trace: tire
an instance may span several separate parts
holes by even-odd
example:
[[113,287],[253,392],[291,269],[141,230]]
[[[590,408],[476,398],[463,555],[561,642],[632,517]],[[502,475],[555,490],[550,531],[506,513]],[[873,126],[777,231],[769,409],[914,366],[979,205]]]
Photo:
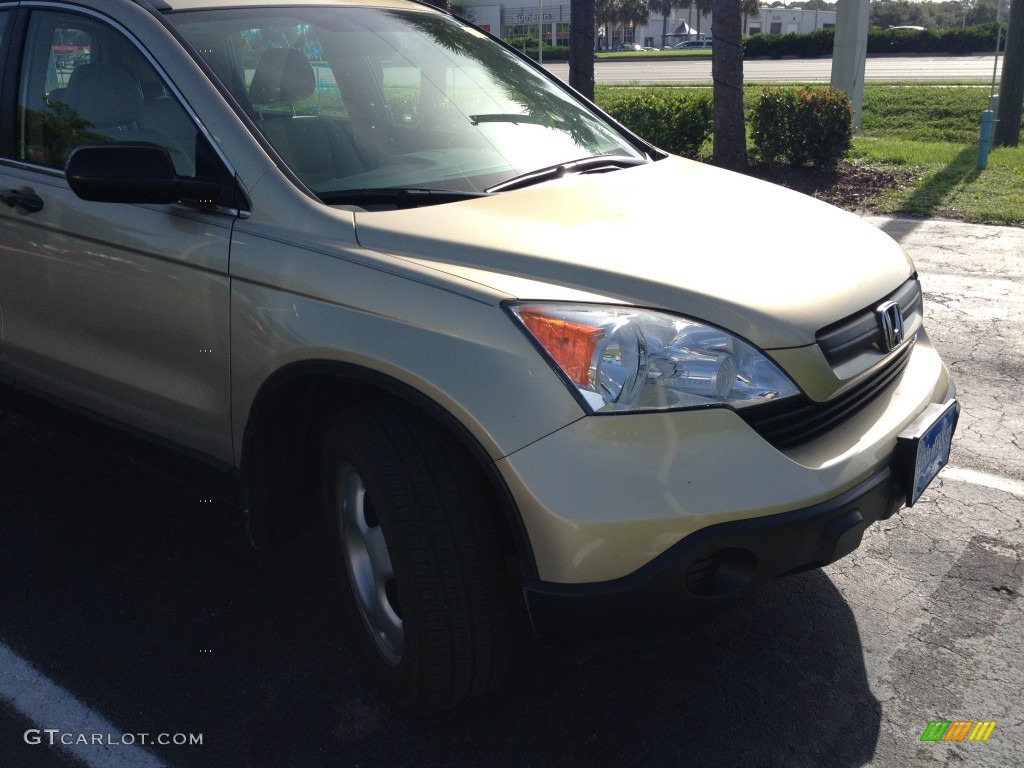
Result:
[[510,652],[511,607],[505,564],[490,492],[479,469],[461,445],[435,423],[401,401],[385,400],[341,411],[329,425],[323,453],[324,517],[333,561],[343,583],[349,606],[361,629],[360,638],[371,671],[391,697],[408,710],[422,715],[451,709],[494,688],[505,674]]

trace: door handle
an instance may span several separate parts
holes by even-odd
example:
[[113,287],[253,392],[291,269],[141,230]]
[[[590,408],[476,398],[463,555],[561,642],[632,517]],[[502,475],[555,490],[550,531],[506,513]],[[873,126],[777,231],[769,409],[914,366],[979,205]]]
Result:
[[32,190],[28,188],[22,188],[20,189],[12,189],[0,191],[0,202],[2,202],[10,207],[20,207],[30,213],[39,212],[43,207],[43,200]]

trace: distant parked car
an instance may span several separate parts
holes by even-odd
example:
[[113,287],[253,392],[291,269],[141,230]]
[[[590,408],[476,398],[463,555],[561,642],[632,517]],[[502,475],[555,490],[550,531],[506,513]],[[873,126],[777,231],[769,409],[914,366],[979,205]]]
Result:
[[640,51],[644,50],[642,45],[635,43],[622,43],[615,46],[612,50],[616,52],[627,52]]
[[696,49],[712,49],[712,39],[700,39],[698,40],[690,40],[684,41],[676,45],[675,49],[691,50]]

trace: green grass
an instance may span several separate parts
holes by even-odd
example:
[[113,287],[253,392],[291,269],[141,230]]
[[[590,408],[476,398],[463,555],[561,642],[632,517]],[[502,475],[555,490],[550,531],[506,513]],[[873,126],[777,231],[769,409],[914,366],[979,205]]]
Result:
[[[855,138],[849,162],[889,168],[912,180],[908,188],[890,190],[858,205],[873,212],[957,219],[977,223],[1024,226],[1024,147],[992,149],[986,170],[976,170],[981,110],[987,108],[989,88],[960,84],[925,85],[879,84],[865,84],[861,135]],[[750,83],[745,89],[745,104],[749,114],[764,85]],[[596,89],[598,104],[614,97],[619,88],[605,87]],[[710,142],[704,149],[710,154]]]
[[989,91],[988,87],[907,87],[873,86],[865,88],[862,127],[862,135],[891,139],[902,139],[919,142],[965,144],[978,142],[980,112],[987,108]]
[[981,111],[987,108],[989,89],[974,87],[930,87],[917,85],[901,87],[865,86],[861,135],[854,140],[852,158],[859,162],[903,169],[912,172],[915,181],[911,189],[885,191],[869,203],[876,212],[952,218],[979,223],[1024,226],[1024,147],[992,149],[986,169],[978,171],[977,163]]
[[888,165],[900,167],[913,173],[915,181],[911,189],[886,191],[872,200],[869,206],[874,212],[960,219],[976,223],[1024,226],[1024,147],[998,148],[990,152],[986,169],[982,171],[977,170],[977,145],[958,145],[947,143],[903,141],[875,142],[869,139],[857,139],[854,144],[854,155],[858,161],[876,165]]

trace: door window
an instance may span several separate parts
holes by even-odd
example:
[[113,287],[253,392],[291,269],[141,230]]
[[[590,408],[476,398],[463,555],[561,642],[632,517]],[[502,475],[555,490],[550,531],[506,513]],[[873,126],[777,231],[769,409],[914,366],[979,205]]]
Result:
[[179,175],[195,175],[197,128],[150,63],[121,33],[88,17],[42,11],[34,12],[30,20],[20,86],[15,156],[18,160],[62,170],[73,148],[88,143],[147,142],[166,148]]

